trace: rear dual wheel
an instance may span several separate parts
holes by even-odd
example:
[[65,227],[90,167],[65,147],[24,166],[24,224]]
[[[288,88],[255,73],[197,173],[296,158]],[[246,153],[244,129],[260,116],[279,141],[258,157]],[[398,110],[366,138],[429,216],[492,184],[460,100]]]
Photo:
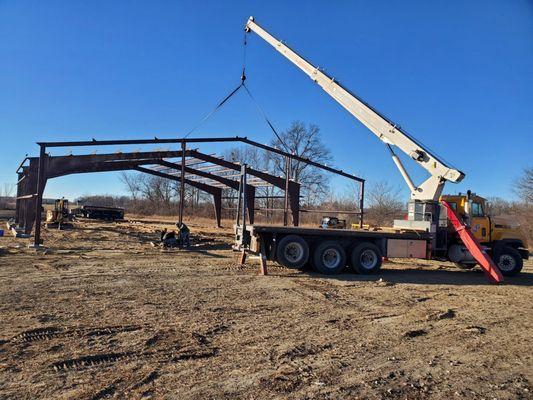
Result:
[[[343,271],[346,267],[347,262],[345,250],[336,241],[328,241],[321,244],[315,249],[312,260],[313,267],[318,272],[330,275],[337,274]],[[365,242],[358,245],[354,248],[351,254],[351,264],[356,273],[363,274],[373,274],[379,272],[382,264],[382,254],[378,247],[374,244],[369,242]]]
[[380,269],[382,264],[382,256],[381,252],[378,247],[374,244],[369,242],[364,242],[355,247],[352,252],[351,256],[351,260],[352,266],[355,271],[360,274],[373,274],[377,273]]
[[[315,271],[323,274],[332,275],[340,273],[346,268],[347,262],[347,257],[344,249],[337,241],[325,241],[318,245],[314,250],[311,259],[311,263]],[[291,268],[302,268],[309,260],[309,245],[304,239],[297,235],[288,235],[278,242],[276,253],[277,261],[284,266]],[[382,255],[380,249],[374,244],[367,241],[356,246],[351,253],[351,264],[356,273],[363,274],[371,274],[376,273],[380,270],[382,262]]]
[[312,262],[313,268],[318,272],[329,275],[339,274],[346,266],[346,254],[344,248],[334,241],[327,241],[320,244],[314,251]]
[[306,241],[298,235],[289,235],[280,240],[277,246],[276,256],[278,262],[284,266],[291,268],[301,268],[308,262],[309,256],[309,247]]

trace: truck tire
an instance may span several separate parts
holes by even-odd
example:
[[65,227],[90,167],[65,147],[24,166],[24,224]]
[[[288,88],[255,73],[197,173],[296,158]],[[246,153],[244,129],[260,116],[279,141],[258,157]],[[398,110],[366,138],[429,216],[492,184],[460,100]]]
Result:
[[362,274],[372,274],[376,273],[380,270],[382,262],[382,256],[381,252],[377,246],[372,243],[368,242],[364,242],[355,247],[352,252],[351,257],[352,266],[357,273]]
[[523,261],[521,256],[518,250],[508,246],[504,246],[495,256],[494,262],[495,262],[501,272],[505,276],[513,276],[519,273],[522,269],[523,265]]
[[327,241],[320,244],[315,250],[313,256],[312,264],[315,271],[323,274],[332,275],[340,273],[346,266],[346,254],[343,248],[337,242],[331,241]]
[[276,253],[277,261],[284,266],[291,268],[301,268],[308,262],[309,256],[309,247],[306,241],[298,235],[288,235],[279,242]]

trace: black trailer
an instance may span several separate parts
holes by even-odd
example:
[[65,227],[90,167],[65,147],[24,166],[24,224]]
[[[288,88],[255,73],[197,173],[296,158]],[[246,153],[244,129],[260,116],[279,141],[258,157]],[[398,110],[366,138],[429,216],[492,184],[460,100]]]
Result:
[[252,252],[259,254],[263,263],[267,260],[275,261],[285,266],[295,268],[301,268],[308,264],[317,271],[326,274],[339,274],[348,264],[357,272],[363,274],[375,273],[379,271],[384,257],[399,258],[416,258],[427,259],[431,257],[430,245],[431,241],[430,233],[425,231],[365,230],[328,229],[263,225],[248,225],[244,229],[240,226],[235,227],[237,247],[242,250],[247,249]]
[[72,209],[71,212],[74,216],[81,217],[92,219],[111,220],[124,220],[124,208],[99,206],[84,205],[77,208]]

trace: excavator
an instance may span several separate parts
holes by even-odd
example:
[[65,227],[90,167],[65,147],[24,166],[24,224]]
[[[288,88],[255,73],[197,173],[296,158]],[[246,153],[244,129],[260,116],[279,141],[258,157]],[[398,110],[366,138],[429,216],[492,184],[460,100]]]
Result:
[[[397,125],[343,86],[258,25],[254,17],[250,17],[245,26],[245,33],[254,32],[297,67],[384,143],[411,193],[406,220],[394,220],[394,229],[431,232],[432,237],[431,249],[433,258],[450,261],[462,268],[471,268],[478,264],[487,272],[496,265],[503,275],[511,276],[519,273],[523,266],[523,260],[528,258],[529,254],[527,241],[517,225],[499,217],[491,217],[487,212],[487,200],[469,191],[465,194],[449,195],[442,194],[446,182],[458,183],[465,177],[464,173],[448,164]],[[415,184],[396,153],[398,149],[429,173],[429,177],[419,184]]]

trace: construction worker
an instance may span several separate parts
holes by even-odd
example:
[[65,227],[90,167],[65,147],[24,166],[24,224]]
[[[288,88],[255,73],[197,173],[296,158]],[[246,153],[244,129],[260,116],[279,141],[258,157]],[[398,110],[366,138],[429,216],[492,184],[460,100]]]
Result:
[[186,247],[190,245],[190,231],[186,224],[182,222],[182,223],[177,222],[176,225],[179,230],[179,241],[181,245],[186,246]]
[[178,245],[178,240],[176,237],[176,233],[173,231],[168,231],[165,227],[164,229],[161,233],[161,242],[163,245],[163,247],[174,247]]

